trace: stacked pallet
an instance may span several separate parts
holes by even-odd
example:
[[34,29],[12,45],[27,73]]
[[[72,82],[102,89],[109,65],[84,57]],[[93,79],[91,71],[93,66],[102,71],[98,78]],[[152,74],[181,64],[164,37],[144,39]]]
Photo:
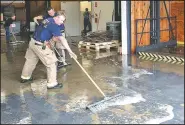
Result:
[[81,52],[80,50],[80,56],[81,54],[82,58],[86,58],[90,60],[93,59],[97,59],[104,58],[112,56],[117,55],[117,52],[116,51],[112,51],[100,52],[91,53],[89,52]]

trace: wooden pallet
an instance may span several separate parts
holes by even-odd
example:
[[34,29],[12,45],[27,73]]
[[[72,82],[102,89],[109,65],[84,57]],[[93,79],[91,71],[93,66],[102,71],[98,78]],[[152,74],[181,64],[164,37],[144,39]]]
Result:
[[109,42],[94,43],[90,42],[88,42],[80,41],[78,45],[78,48],[84,48],[84,46],[87,50],[91,50],[100,51],[102,49],[110,50],[110,48],[118,48],[119,46],[119,41],[117,40],[113,40]]
[[109,57],[115,55],[117,55],[117,51],[109,51],[109,50],[105,52],[100,52],[102,51],[92,53],[92,52],[87,53],[89,52],[82,52],[79,50],[80,51],[80,55],[85,58],[92,59],[97,59]]

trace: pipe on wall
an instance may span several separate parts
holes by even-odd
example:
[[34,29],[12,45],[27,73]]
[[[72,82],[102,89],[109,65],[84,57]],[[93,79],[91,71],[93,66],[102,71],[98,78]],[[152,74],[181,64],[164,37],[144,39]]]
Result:
[[127,46],[128,50],[127,48],[127,54],[131,54],[131,1],[126,1],[126,13],[127,19],[126,17],[127,22],[126,20],[127,24]]
[[131,54],[131,1],[121,1],[121,33],[122,49],[122,54]]

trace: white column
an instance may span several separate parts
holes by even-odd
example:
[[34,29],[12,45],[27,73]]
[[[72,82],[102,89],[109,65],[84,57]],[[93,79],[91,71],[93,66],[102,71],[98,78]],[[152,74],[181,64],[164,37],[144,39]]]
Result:
[[128,1],[121,1],[121,26],[122,30],[121,28],[122,32],[122,35],[121,33],[122,37],[122,54],[128,54],[128,48],[129,50],[127,43],[128,45],[127,40],[128,42],[127,37],[127,18],[126,13],[127,15],[126,10],[127,10],[126,7],[126,2]]

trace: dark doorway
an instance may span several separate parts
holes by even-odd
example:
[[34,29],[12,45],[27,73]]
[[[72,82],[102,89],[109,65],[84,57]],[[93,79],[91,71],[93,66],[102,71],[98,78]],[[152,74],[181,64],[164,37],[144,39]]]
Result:
[[115,21],[121,21],[121,1],[119,0],[114,2],[116,3],[114,4],[115,6],[114,5],[115,11]]

